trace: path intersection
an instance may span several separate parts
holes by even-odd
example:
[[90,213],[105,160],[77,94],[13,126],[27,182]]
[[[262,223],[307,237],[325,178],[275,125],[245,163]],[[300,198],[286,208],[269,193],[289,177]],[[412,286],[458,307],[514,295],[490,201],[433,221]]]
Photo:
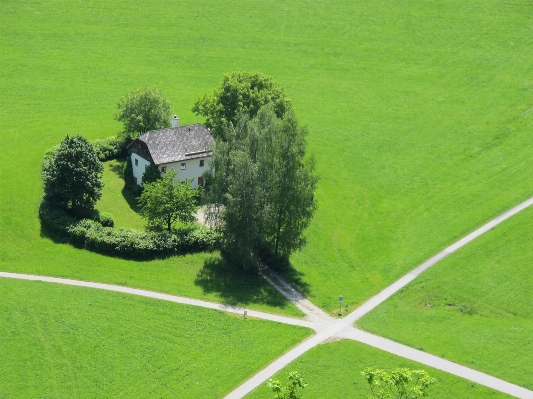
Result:
[[352,326],[357,320],[380,304],[436,263],[505,220],[533,204],[532,197],[514,208],[499,216],[442,251],[413,270],[373,297],[342,319],[335,319],[310,302],[284,279],[263,264],[261,275],[284,296],[302,311],[306,316],[304,320],[194,299],[121,286],[50,277],[12,273],[0,272],[0,277],[47,282],[100,289],[136,295],[183,304],[242,314],[246,311],[248,316],[313,329],[316,333],[277,359],[227,395],[224,399],[240,399],[257,387],[300,356],[317,345],[333,338],[351,339],[466,379],[521,399],[533,399],[533,392],[524,388],[486,374],[364,331],[358,329]]

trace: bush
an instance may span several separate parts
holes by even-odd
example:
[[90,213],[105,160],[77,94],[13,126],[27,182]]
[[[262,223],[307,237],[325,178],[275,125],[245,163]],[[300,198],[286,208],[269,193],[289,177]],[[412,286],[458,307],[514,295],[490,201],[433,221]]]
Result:
[[86,219],[78,220],[69,216],[63,211],[42,202],[39,213],[42,226],[64,237],[66,241],[75,246],[103,254],[128,259],[151,259],[200,252],[216,250],[220,248],[220,235],[213,230],[205,227],[196,227],[177,230],[170,232],[143,232],[122,228],[115,229],[103,224],[113,220],[110,215],[103,213],[99,215],[97,219]]
[[113,216],[109,213],[103,212],[101,213],[100,214],[99,221],[102,226],[107,227],[114,227],[114,223]]
[[102,162],[117,158],[127,156],[127,151],[126,146],[130,143],[130,138],[123,134],[119,134],[118,136],[112,136],[105,139],[97,139],[93,145],[96,152],[99,158]]
[[125,188],[132,193],[137,197],[142,194],[142,186],[137,185],[134,178],[131,157],[128,156],[126,162],[124,169],[123,176],[124,176]]

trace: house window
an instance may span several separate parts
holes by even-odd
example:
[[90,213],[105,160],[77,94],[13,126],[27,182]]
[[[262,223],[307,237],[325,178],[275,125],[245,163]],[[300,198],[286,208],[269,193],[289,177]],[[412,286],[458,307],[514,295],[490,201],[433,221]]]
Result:
[[138,166],[138,159],[135,159],[135,166]]
[[185,170],[186,168],[186,163],[181,163],[181,170]]
[[164,166],[162,167],[161,168],[161,172],[164,173],[166,172],[166,167]]
[[204,160],[200,160],[199,162],[199,166],[202,167],[204,167]]

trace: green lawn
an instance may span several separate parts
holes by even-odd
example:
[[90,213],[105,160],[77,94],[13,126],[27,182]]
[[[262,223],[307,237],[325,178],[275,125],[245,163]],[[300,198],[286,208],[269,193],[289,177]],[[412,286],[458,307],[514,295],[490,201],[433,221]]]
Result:
[[[243,0],[229,4],[204,0],[196,1],[81,2],[61,0],[27,1],[4,0],[0,4],[0,110],[0,126],[4,138],[0,159],[0,269],[105,281],[124,281],[141,286],[148,276],[137,270],[153,268],[151,263],[126,262],[59,246],[42,236],[36,215],[41,191],[40,164],[44,153],[68,134],[81,134],[91,140],[116,134],[121,126],[113,120],[117,99],[132,88],[149,85],[162,89],[185,124],[199,121],[190,111],[195,99],[217,87],[223,73],[234,70],[261,71],[279,80],[293,100],[300,120],[309,127],[309,150],[316,155],[320,181],[317,194],[319,209],[307,233],[308,245],[291,259],[296,271],[288,278],[300,279],[299,287],[321,308],[334,309],[339,294],[353,307],[473,228],[533,194],[533,178],[530,171],[533,91],[533,63],[532,6],[530,2],[477,0],[388,2],[312,1],[269,3]],[[181,266],[193,263],[201,270],[204,255],[157,262],[164,273],[154,272],[151,288],[166,285],[166,279],[180,280],[194,291],[194,278],[180,274]],[[121,211],[111,211],[119,221]]]
[[138,213],[139,210],[136,197],[130,192],[124,188],[123,172],[125,161],[121,160],[113,160],[104,163],[104,173],[103,178],[104,184],[104,188],[102,192],[102,197],[98,203],[97,208],[102,212],[107,212],[112,214],[116,227],[124,227],[139,230],[144,230],[147,222],[143,220]]
[[0,397],[5,398],[84,398],[107,397],[209,398],[222,397],[250,376],[311,333],[306,329],[259,320],[246,319],[221,312],[99,290],[45,283],[0,279],[0,335],[2,343],[0,347]]
[[[389,371],[398,367],[407,367],[413,369],[423,369],[438,380],[439,385],[432,387],[428,390],[429,398],[448,399],[461,399],[510,398],[512,397],[490,389],[412,361],[400,358],[354,341],[344,340],[337,342],[320,345],[305,354],[275,376],[275,378],[286,384],[288,372],[296,370],[302,374],[309,385],[302,392],[305,399],[323,398],[334,399],[367,399],[370,391],[366,382],[359,372],[370,366],[383,369]],[[248,399],[273,398],[265,384],[245,397]]]
[[358,325],[364,329],[479,370],[533,390],[533,379],[531,375],[531,364],[533,360],[533,310],[531,306],[531,293],[533,289],[533,276],[531,272],[533,261],[533,231],[531,227],[533,209],[530,208],[510,219],[427,271],[397,294],[359,321]]

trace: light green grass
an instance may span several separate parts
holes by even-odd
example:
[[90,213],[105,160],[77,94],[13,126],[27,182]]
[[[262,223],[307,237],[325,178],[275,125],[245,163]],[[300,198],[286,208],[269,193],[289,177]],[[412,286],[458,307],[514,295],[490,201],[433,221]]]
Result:
[[141,217],[138,212],[139,210],[137,200],[134,195],[124,188],[123,172],[125,161],[119,160],[113,160],[104,163],[104,173],[103,175],[104,187],[102,191],[102,197],[99,201],[97,207],[102,212],[107,212],[112,214],[116,227],[122,227],[140,230],[144,230],[146,226],[146,222]]
[[533,390],[533,379],[530,366],[533,360],[533,312],[531,300],[533,289],[533,276],[531,272],[533,236],[532,224],[533,209],[529,208],[486,234],[428,270],[397,294],[362,319],[358,325],[364,329],[479,370]]
[[[328,310],[335,308],[337,296],[341,294],[352,308],[457,238],[533,194],[530,136],[533,125],[533,37],[530,30],[533,16],[533,4],[523,1],[495,2],[487,0],[421,1],[392,2],[379,0],[366,2],[340,1],[261,2],[246,0],[229,3],[206,1],[121,2],[48,0],[23,2],[10,0],[0,2],[0,102],[3,145],[0,154],[0,269],[109,281],[131,270],[131,283],[137,285],[137,266],[136,262],[125,262],[61,247],[41,237],[36,216],[41,189],[39,166],[44,153],[68,134],[81,134],[92,140],[116,134],[121,126],[112,119],[118,97],[135,87],[156,86],[164,91],[184,124],[199,121],[190,111],[195,99],[217,87],[223,73],[235,70],[260,71],[270,75],[286,87],[302,123],[309,125],[309,151],[315,154],[320,181],[316,196],[320,207],[307,233],[308,245],[291,259],[301,281],[299,287],[318,305]],[[157,264],[177,274],[169,279],[188,279],[179,275],[180,263],[204,258],[174,258]],[[163,275],[154,275],[153,287],[164,280]]]
[[216,311],[99,290],[45,283],[0,279],[0,335],[1,339],[0,352],[0,398],[32,398],[43,397],[66,398],[87,398],[106,397],[211,398],[222,397],[247,378],[311,333],[306,329],[259,320],[246,319]]
[[[432,387],[428,390],[429,398],[448,399],[459,399],[512,398],[509,396],[501,393],[415,362],[404,359],[370,347],[354,341],[343,340],[338,342],[323,344],[306,353],[276,375],[273,379],[278,379],[285,385],[287,381],[287,373],[296,370],[302,374],[309,385],[302,392],[304,399],[324,398],[333,399],[364,399],[368,398],[370,391],[366,382],[360,372],[369,366],[389,370],[399,367],[407,367],[413,369],[423,369],[438,380],[439,385]],[[249,399],[272,398],[273,395],[264,384],[245,397]]]

